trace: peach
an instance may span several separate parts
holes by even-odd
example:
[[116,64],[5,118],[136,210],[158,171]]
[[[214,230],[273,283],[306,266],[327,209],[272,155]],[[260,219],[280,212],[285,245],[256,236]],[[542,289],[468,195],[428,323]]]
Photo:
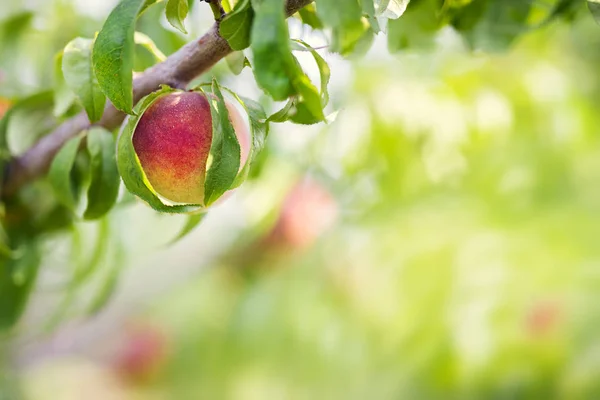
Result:
[[[212,120],[209,102],[203,93],[193,92],[174,92],[160,97],[146,109],[135,129],[132,140],[135,151],[148,180],[156,192],[168,200],[179,203],[202,204],[204,200],[204,185],[208,158],[212,141]],[[241,147],[241,166],[248,157],[250,142],[249,131],[245,120],[235,106],[226,100],[229,117]]]
[[114,366],[116,371],[119,376],[132,383],[150,381],[158,375],[167,360],[170,346],[166,333],[160,327],[148,322],[141,322],[132,322],[127,325],[125,330],[118,340],[118,346],[115,350]]
[[319,183],[310,179],[305,179],[296,184],[286,196],[278,219],[266,242],[276,246],[282,245],[296,249],[307,249],[328,229],[333,225],[337,217],[338,208],[335,199],[326,188]]

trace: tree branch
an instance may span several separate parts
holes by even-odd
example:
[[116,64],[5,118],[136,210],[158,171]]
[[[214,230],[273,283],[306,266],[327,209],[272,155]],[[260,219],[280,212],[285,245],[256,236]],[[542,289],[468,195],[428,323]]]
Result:
[[[188,43],[164,61],[149,68],[135,77],[133,82],[134,102],[139,101],[143,97],[156,90],[163,84],[179,87],[187,84],[196,77],[209,69],[232,51],[226,40],[219,35],[219,25],[217,21],[208,32],[197,40]],[[22,155],[11,160],[6,168],[4,186],[2,196],[9,196],[15,193],[23,186],[46,174],[54,156],[67,141],[91,126],[86,114],[83,110],[80,114],[62,123],[49,134],[42,138]],[[109,102],[104,111],[103,118],[96,124],[111,130],[117,128],[124,120],[125,114],[114,108]],[[288,0],[286,6],[287,15],[290,16],[314,0]]]

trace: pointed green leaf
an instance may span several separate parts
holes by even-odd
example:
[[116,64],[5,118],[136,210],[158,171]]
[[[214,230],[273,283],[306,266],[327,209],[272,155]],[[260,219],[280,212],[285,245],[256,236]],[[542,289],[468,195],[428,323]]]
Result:
[[211,108],[211,112],[213,129],[213,135],[210,152],[210,156],[212,156],[212,162],[206,173],[204,200],[206,207],[215,202],[223,193],[230,189],[238,173],[240,166],[240,145],[230,120],[228,111],[218,83],[214,80],[212,86],[212,92],[213,96],[207,96]]
[[108,257],[104,259],[103,265],[104,267],[103,276],[85,311],[87,315],[93,315],[103,310],[111,299],[118,286],[120,274],[125,265],[126,257],[125,248],[119,231],[114,229],[108,231],[110,241],[107,247],[108,253]]
[[255,161],[257,156],[263,149],[268,131],[268,121],[265,112],[259,103],[247,98],[238,96],[238,95],[230,91],[232,94],[243,107],[247,114],[250,122],[251,145],[248,157],[238,174],[230,189],[238,187],[247,179],[251,168]]
[[86,314],[90,316],[95,315],[103,309],[108,303],[112,297],[118,286],[120,274],[120,268],[117,266],[113,266],[105,278],[98,291],[95,295],[87,309]]
[[157,0],[122,0],[112,11],[105,22],[96,39],[93,49],[92,56],[93,68],[99,84],[104,93],[117,109],[118,109],[131,115],[133,106],[132,75],[134,51],[134,41],[135,23],[139,14],[143,12],[148,6],[154,4]]
[[588,0],[587,3],[588,7],[590,11],[597,23],[600,23],[600,0]]
[[54,105],[53,112],[54,116],[59,117],[66,113],[68,109],[72,106],[76,98],[75,94],[69,88],[64,78],[62,69],[63,55],[63,51],[56,54],[54,61],[54,75],[53,73],[54,81],[54,100],[53,98]]
[[376,0],[377,8],[377,16],[389,19],[397,19],[402,16],[406,9],[410,1],[411,0]]
[[[451,23],[467,40],[472,48],[488,51],[504,50],[513,43],[516,38],[530,28],[527,23],[533,3],[529,1],[515,0],[505,0],[501,2],[487,0],[472,2],[461,8],[452,16]],[[432,2],[429,8],[433,10],[437,9],[437,4]],[[398,21],[408,20],[408,15]],[[414,17],[412,13],[409,17]]]
[[[302,22],[308,25],[314,29],[323,29],[323,23],[319,18],[316,13],[316,8],[314,2],[304,7],[299,10],[299,14],[302,20]],[[371,2],[371,0],[365,0]]]
[[94,40],[81,38],[77,38],[66,44],[62,61],[62,69],[65,80],[69,88],[76,94],[83,106],[91,122],[95,122],[101,119],[104,109],[105,101],[105,97],[101,90],[92,68],[91,55]]
[[187,31],[183,23],[188,13],[188,0],[168,0],[166,7],[166,17],[168,21],[171,25],[182,33],[187,34]]
[[292,99],[287,102],[285,106],[279,110],[268,117],[267,121],[270,122],[274,122],[278,123],[287,121],[289,118],[291,112],[294,107],[295,99]]
[[187,236],[190,232],[194,230],[195,227],[199,225],[204,218],[206,214],[204,213],[198,213],[187,216],[185,224],[175,238],[167,244],[171,245],[182,239],[183,237]]
[[254,15],[253,9],[250,6],[250,0],[240,0],[235,6],[233,10],[221,21],[219,28],[220,35],[227,40],[230,46],[234,50],[242,50],[250,46],[250,40],[252,23]]
[[[74,260],[75,268],[73,280],[70,283],[70,287],[77,288],[87,281],[97,270],[101,265],[111,244],[109,239],[111,234],[110,223],[109,218],[103,218],[97,221],[97,231],[92,250],[80,251],[77,258]],[[74,238],[73,249],[77,250],[82,248],[81,244],[77,243],[77,232]]]
[[282,122],[290,120],[299,124],[314,124],[320,122],[325,121],[325,117],[323,111],[329,100],[328,85],[330,78],[330,69],[327,63],[318,53],[318,52],[306,43],[300,40],[294,40],[292,43],[293,50],[304,51],[310,51],[319,69],[320,77],[320,93],[306,75],[299,76],[295,79],[294,84],[299,94],[286,104],[286,106],[269,117],[269,121],[276,122]]
[[[323,106],[320,95],[317,89],[308,78],[306,75],[302,75],[295,80],[294,84],[297,89],[300,96],[299,102],[297,105],[298,110],[303,109],[313,118],[310,119],[316,121],[310,123],[314,123],[326,120],[323,111]],[[309,122],[301,122],[303,119],[296,120],[292,118],[293,121],[299,123],[307,123]]]
[[83,136],[79,135],[66,142],[53,159],[48,175],[49,182],[54,190],[55,195],[59,202],[72,210],[76,208],[78,201],[78,196],[77,189],[72,181],[72,172],[78,150]]
[[360,0],[360,2],[363,14],[367,17],[372,30],[376,33],[381,31],[379,23],[376,17],[376,13],[375,6],[373,0]]
[[24,310],[37,277],[40,263],[40,255],[37,245],[33,242],[28,242],[21,245],[16,257],[0,257],[0,331],[9,329],[17,323]]
[[324,108],[329,102],[329,96],[328,87],[331,75],[331,71],[329,66],[327,62],[316,50],[305,43],[301,42],[308,47],[316,62],[319,70],[320,78],[320,89],[323,106]]
[[120,180],[115,157],[115,141],[111,132],[99,127],[93,127],[88,131],[87,140],[87,149],[89,153],[91,161],[91,181],[87,195],[87,207],[83,215],[84,219],[96,219],[101,217],[107,213],[115,203],[118,195]]
[[134,36],[134,40],[135,44],[139,45],[146,49],[156,60],[156,61],[160,62],[165,61],[166,57],[150,37],[140,32],[135,32]]
[[[398,19],[389,21],[388,26],[388,48],[390,52],[395,52],[406,48],[425,49],[432,48],[435,44],[435,37],[441,25],[439,15],[440,8],[438,0],[423,0],[411,3],[402,17]],[[470,3],[477,7],[484,6],[487,0]],[[471,10],[471,5],[464,7]]]
[[236,51],[226,56],[226,61],[229,68],[233,74],[238,75],[242,72],[243,68],[247,66],[249,67],[251,66],[248,60],[242,51]]
[[254,73],[257,83],[276,100],[284,100],[297,92],[293,84],[294,78],[301,73],[292,55],[290,46],[288,29],[286,21],[285,9],[283,0],[252,0],[252,4],[256,14],[251,36],[251,46],[253,54]]
[[23,98],[17,101],[7,113],[3,119],[6,123],[5,130],[2,134],[3,136],[2,140],[6,139],[6,143],[9,149],[15,153],[19,153],[29,148],[35,141],[55,127],[57,123],[57,119],[53,114],[53,93],[50,91],[43,91]]
[[317,10],[317,14],[323,22],[325,26],[332,28],[332,36],[331,51],[338,52],[345,54],[349,53],[365,31],[365,27],[361,21],[362,15],[361,7],[357,0],[316,0]]

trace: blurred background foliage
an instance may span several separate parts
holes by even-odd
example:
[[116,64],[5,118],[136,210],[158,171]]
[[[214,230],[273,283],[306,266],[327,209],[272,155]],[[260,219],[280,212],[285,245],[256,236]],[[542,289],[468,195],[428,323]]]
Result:
[[[388,25],[389,38],[378,34],[367,56],[346,61],[335,55],[326,56],[332,67],[332,124],[310,126],[275,125],[254,177],[207,217],[195,232],[170,248],[165,246],[184,222],[180,217],[160,216],[137,202],[127,201],[101,223],[77,223],[69,234],[49,235],[44,242],[44,260],[34,302],[18,332],[3,338],[0,399],[472,399],[594,399],[600,397],[600,310],[598,306],[600,283],[600,119],[597,108],[600,98],[600,30],[582,4],[573,5],[569,20],[539,26],[555,2],[535,1],[538,12],[526,14],[522,30],[499,32],[485,21],[503,18],[492,10],[475,25],[457,24],[440,29],[430,10],[435,1],[413,0],[404,16]],[[0,34],[0,94],[6,102],[51,88],[53,55],[76,35],[93,36],[114,2],[31,1],[3,0],[0,15],[4,20]],[[212,17],[206,5],[194,3],[186,37],[169,29],[159,8],[150,8],[138,26],[167,55],[208,28]],[[245,96],[260,97],[249,71],[232,77],[223,61],[211,72]],[[445,1],[443,18],[453,21],[456,12],[474,12],[475,2]],[[291,20],[292,31],[318,47],[324,38]],[[51,110],[31,125],[40,136],[52,126]],[[155,61],[140,47],[135,69],[140,71]],[[32,134],[19,136],[15,127],[14,147],[25,148]],[[530,25],[540,28],[511,41]],[[71,282],[79,291],[65,290],[64,281]],[[87,280],[91,268],[102,272]],[[456,31],[472,32],[463,39]]]

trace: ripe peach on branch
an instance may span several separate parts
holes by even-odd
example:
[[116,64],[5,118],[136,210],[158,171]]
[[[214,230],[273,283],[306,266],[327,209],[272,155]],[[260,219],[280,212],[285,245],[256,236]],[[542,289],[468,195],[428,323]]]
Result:
[[264,126],[264,115],[256,104],[236,97],[247,112],[251,121],[249,128],[234,103],[224,98],[217,83],[213,81],[212,92],[175,90],[165,87],[142,100],[136,109],[137,115],[130,117],[121,134],[118,143],[118,164],[120,173],[127,188],[158,210],[170,212],[183,212],[202,211],[216,201],[226,192],[242,183],[248,172],[249,165],[259,148],[266,130]]

